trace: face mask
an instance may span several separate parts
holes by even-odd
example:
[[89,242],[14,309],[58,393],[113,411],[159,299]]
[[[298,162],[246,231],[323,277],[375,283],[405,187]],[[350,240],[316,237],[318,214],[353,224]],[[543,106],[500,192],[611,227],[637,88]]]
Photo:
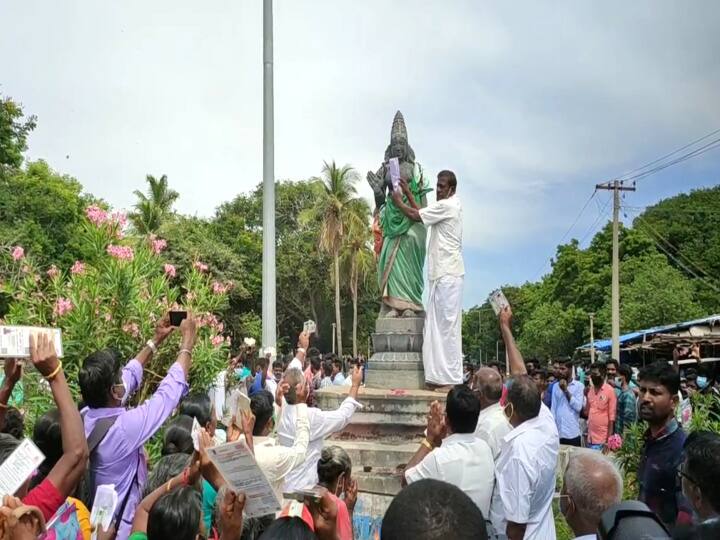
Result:
[[696,380],[697,386],[701,389],[705,389],[708,385],[708,381],[707,377],[702,376],[698,376]]
[[616,377],[615,380],[616,385],[618,386],[622,386],[622,379],[620,377]]
[[598,376],[592,376],[591,378],[595,386],[599,386],[602,382],[603,381],[602,377]]
[[469,380],[470,378],[470,374],[469,372],[465,372],[463,378],[463,380],[466,384]]

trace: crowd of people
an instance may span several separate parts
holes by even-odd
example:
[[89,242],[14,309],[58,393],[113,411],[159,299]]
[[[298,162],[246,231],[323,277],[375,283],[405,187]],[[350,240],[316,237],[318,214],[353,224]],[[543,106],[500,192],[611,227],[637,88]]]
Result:
[[[46,459],[15,493],[5,495],[0,510],[0,537],[15,539],[35,538],[68,501],[76,508],[84,539],[271,539],[289,538],[353,540],[353,514],[359,493],[349,454],[327,438],[345,428],[361,405],[365,358],[347,361],[309,347],[310,337],[302,332],[292,358],[272,362],[272,352],[257,359],[250,346],[231,361],[223,382],[225,402],[219,405],[217,394],[189,392],[188,380],[197,333],[197,322],[190,316],[176,329],[165,318],[158,325],[152,339],[126,364],[111,350],[96,351],[85,359],[77,376],[82,400],[76,404],[51,339],[41,334],[31,341],[31,360],[57,405],[35,421],[32,439]],[[640,465],[634,473],[640,488],[640,498],[663,526],[684,538],[712,538],[720,506],[720,435],[701,431],[687,436],[677,410],[690,392],[715,391],[703,363],[680,372],[677,360],[696,353],[678,350],[675,363],[656,362],[637,371],[613,361],[579,366],[561,358],[548,369],[535,360],[524,360],[512,336],[512,311],[507,307],[498,318],[508,353],[509,373],[496,364],[466,372],[466,383],[452,386],[444,401],[431,404],[424,438],[402,473],[403,490],[392,500],[382,522],[381,539],[501,538],[546,540],[556,537],[553,505],[555,501],[577,538],[594,538],[605,513],[623,499],[623,478],[611,456],[613,439],[639,420],[648,425]],[[241,440],[248,447],[278,501],[280,510],[265,516],[244,517],[248,494],[228,483],[208,454],[213,446]],[[21,444],[24,418],[7,402],[22,374],[21,362],[6,360],[0,398],[0,462],[4,462]],[[177,329],[181,338],[177,358],[151,397],[131,407],[148,361]],[[113,486],[119,499],[109,530],[89,523],[97,486]],[[348,394],[336,410],[319,410],[315,392],[325,386],[345,386]],[[160,459],[150,465],[144,445],[159,432],[164,435]],[[571,447],[564,467],[558,468],[562,445]],[[249,400],[248,411],[236,407],[240,393]],[[557,471],[562,475],[561,490],[557,494]]]

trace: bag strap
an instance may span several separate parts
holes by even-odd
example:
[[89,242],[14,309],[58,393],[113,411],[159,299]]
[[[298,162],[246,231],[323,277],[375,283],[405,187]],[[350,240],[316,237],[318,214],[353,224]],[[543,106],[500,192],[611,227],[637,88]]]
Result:
[[97,421],[87,440],[89,454],[92,454],[107,435],[109,431],[116,421],[119,415],[111,417],[102,418]]

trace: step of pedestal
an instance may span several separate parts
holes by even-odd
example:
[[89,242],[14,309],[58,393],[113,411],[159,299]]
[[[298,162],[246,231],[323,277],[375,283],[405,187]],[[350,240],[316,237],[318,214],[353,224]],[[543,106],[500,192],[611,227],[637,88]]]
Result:
[[374,333],[371,335],[373,344],[373,349],[376,353],[387,352],[393,352],[397,353],[404,352],[414,352],[421,353],[423,346],[423,333],[394,333],[384,332],[382,333]]
[[[403,440],[412,439],[421,435],[426,426],[427,416],[431,403],[436,400],[445,401],[445,393],[422,390],[397,390],[370,388],[366,386],[360,389],[358,400],[364,406],[354,414],[349,425],[341,433],[340,438],[350,438],[373,439],[377,438]],[[336,410],[348,395],[349,387],[331,387],[320,390],[316,393],[319,407],[324,410]]]
[[423,333],[424,325],[424,318],[410,318],[399,317],[395,318],[380,318],[376,319],[376,333],[398,333],[421,334]]
[[376,352],[369,360],[366,375],[366,383],[369,387],[385,389],[403,388],[410,389],[423,389],[425,384],[422,356],[420,352]]

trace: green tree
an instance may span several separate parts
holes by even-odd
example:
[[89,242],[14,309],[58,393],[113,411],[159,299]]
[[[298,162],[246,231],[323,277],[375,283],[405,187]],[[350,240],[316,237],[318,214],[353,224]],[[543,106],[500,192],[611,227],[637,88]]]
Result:
[[368,223],[368,207],[366,202],[357,197],[355,184],[359,178],[353,168],[348,165],[339,168],[334,161],[329,164],[325,161],[321,178],[313,179],[320,187],[316,204],[305,219],[320,218],[320,229],[319,246],[322,251],[332,256],[333,260],[333,271],[332,275],[335,291],[335,315],[338,352],[342,354],[343,350],[342,337],[340,256],[349,228],[360,227],[360,223]]
[[167,218],[172,212],[172,208],[175,202],[179,198],[179,193],[169,188],[168,183],[167,176],[163,175],[158,179],[151,175],[147,175],[146,180],[148,184],[148,190],[147,195],[138,190],[134,190],[134,194],[138,199],[134,207],[136,211],[129,216],[138,234],[150,234],[157,233]]
[[8,97],[0,97],[0,180],[14,169],[18,169],[23,161],[23,154],[27,148],[27,138],[29,134],[36,126],[36,116],[25,117],[21,106]]

